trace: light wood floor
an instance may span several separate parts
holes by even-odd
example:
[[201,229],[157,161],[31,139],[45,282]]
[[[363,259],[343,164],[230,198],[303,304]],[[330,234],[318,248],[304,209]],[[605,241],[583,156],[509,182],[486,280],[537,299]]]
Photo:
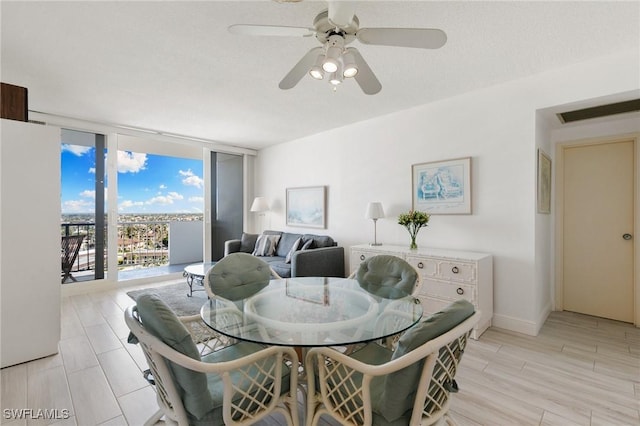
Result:
[[[464,357],[457,379],[461,391],[452,398],[452,414],[460,425],[640,425],[640,330],[628,324],[565,312],[553,312],[538,336],[532,337],[491,328],[477,341],[472,341]],[[154,391],[142,378],[140,371],[147,368],[139,347],[126,343],[128,331],[123,319],[123,309],[133,302],[125,293],[133,288],[74,296],[64,299],[62,311],[62,337],[59,354],[1,370],[2,386],[0,405],[2,409],[1,423],[13,426],[55,424],[59,426],[126,425],[141,425],[157,409]],[[7,419],[7,408],[58,409],[61,418],[65,408],[71,415],[69,419],[53,421],[26,419]],[[284,424],[283,419],[276,416],[260,424],[264,426]]]

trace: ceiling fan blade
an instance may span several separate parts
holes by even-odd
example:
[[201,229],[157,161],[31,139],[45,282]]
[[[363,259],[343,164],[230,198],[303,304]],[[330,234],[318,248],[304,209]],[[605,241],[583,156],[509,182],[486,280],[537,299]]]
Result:
[[301,59],[289,72],[281,81],[279,84],[280,89],[286,90],[294,87],[305,75],[309,71],[316,61],[319,54],[323,51],[323,47],[316,47],[307,52]]
[[358,69],[358,72],[354,78],[365,94],[371,95],[376,94],[382,89],[382,86],[369,66],[360,53],[356,48],[348,48],[347,51],[352,53]]
[[351,23],[353,19],[355,12],[355,3],[348,1],[328,1],[328,17],[331,23],[341,28],[348,27]]
[[356,36],[359,41],[365,44],[405,47],[432,49],[436,49],[441,47],[447,42],[447,37],[444,31],[438,29],[404,28],[363,28],[358,31]]
[[228,27],[228,31],[233,34],[241,35],[262,36],[274,36],[297,37],[309,37],[315,35],[315,29],[302,27],[282,26],[261,25],[243,24],[236,24]]

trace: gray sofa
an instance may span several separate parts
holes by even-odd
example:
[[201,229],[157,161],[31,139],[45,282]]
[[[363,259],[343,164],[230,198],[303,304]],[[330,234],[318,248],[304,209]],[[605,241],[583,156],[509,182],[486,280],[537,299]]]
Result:
[[[276,231],[264,231],[264,234],[275,235],[281,235],[276,250],[275,256],[261,256],[260,258],[266,262],[283,278],[309,276],[345,277],[344,248],[338,247],[336,242],[329,236],[306,234],[300,234]],[[243,233],[242,238],[225,241],[225,255],[236,252],[252,253],[259,235]],[[313,240],[306,249],[295,251],[291,257],[290,263],[285,262],[287,255],[298,238],[302,238],[303,243]]]

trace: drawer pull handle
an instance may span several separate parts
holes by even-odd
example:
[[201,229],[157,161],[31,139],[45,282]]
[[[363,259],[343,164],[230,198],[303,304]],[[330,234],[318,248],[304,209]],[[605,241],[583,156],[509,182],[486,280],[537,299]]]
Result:
[[459,273],[459,268],[456,266],[455,266],[451,269],[452,273],[456,274]]
[[463,295],[464,293],[464,289],[462,288],[456,288],[458,289],[456,291],[458,295]]
[[360,255],[360,260],[364,261],[365,260],[365,256],[364,255]]
[[423,269],[424,265],[422,262],[419,262],[417,265],[419,269]]

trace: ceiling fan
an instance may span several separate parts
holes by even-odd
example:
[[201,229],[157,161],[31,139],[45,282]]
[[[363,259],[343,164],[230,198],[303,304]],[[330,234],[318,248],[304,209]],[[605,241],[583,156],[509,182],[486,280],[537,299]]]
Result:
[[308,72],[314,79],[322,80],[326,77],[334,87],[342,83],[345,79],[354,78],[365,94],[373,95],[381,90],[382,86],[369,66],[357,49],[348,45],[357,39],[362,44],[431,49],[441,48],[446,42],[447,36],[442,30],[425,28],[359,28],[359,19],[355,15],[355,6],[352,2],[338,1],[328,1],[328,10],[321,11],[313,21],[313,28],[301,27],[243,24],[232,25],[227,29],[233,34],[260,36],[306,37],[315,36],[321,45],[308,51],[280,82],[279,87],[284,90],[293,88]]

